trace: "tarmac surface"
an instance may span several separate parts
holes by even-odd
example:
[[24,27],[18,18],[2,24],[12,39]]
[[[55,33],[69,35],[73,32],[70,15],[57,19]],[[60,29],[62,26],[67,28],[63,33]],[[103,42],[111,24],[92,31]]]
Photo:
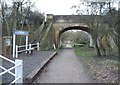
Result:
[[[37,66],[38,68],[38,64],[39,66],[42,62],[43,61],[48,58],[48,57],[54,53],[54,51],[33,51],[33,54],[31,55],[24,53],[19,54],[18,58],[23,60],[23,75],[24,79],[25,79],[27,75],[31,73]],[[14,81],[14,77],[7,73],[6,74],[2,76],[3,83],[10,83],[13,79]],[[3,62],[2,60],[2,66],[3,66],[8,69],[13,66],[15,65],[13,64],[11,64],[11,63],[4,60]],[[12,60],[14,60],[13,58]],[[12,72],[14,72],[13,70]]]
[[80,58],[79,58],[74,54],[74,50],[72,49],[62,49],[62,50],[58,52],[58,53],[53,59],[53,61],[52,59],[50,63],[49,61],[49,63],[43,71],[37,78],[34,82],[35,83],[92,83],[94,82],[87,73],[87,72],[83,66],[80,60]]

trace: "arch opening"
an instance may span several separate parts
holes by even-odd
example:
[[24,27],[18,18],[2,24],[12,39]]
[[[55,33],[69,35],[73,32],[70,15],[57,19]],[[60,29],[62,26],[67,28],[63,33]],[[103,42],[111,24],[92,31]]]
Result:
[[93,42],[92,35],[90,33],[90,29],[88,27],[78,26],[71,26],[73,27],[69,27],[61,29],[59,32],[57,40],[57,47],[60,48],[62,46],[61,37],[64,32],[71,30],[79,30],[84,32],[88,34],[90,39],[90,45],[88,46],[93,47],[94,47]]

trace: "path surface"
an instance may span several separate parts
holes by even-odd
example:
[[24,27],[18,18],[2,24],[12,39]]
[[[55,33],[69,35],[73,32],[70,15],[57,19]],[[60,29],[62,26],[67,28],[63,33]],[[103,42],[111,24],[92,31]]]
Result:
[[39,76],[38,77],[35,81],[35,83],[93,83],[93,82],[90,78],[90,76],[88,76],[81,62],[80,63],[80,59],[74,54],[74,50],[72,49],[64,49],[60,51],[50,63],[43,71],[41,75]]
[[[24,80],[28,74],[29,75],[32,71],[38,67],[38,65],[40,65],[45,59],[50,58],[48,57],[54,53],[54,51],[33,51],[33,54],[31,55],[24,53],[19,54],[19,59],[22,59],[23,61],[23,74]],[[13,79],[14,81],[14,77],[7,73],[4,75],[3,75],[2,79],[3,77],[3,83],[8,83],[12,81]],[[6,61],[4,61],[2,62],[2,66],[3,66],[8,69],[9,68],[15,65],[13,64],[12,64]],[[13,70],[12,72],[14,72]]]
[[73,47],[69,44],[65,44],[67,45],[64,47],[68,48],[72,48]]

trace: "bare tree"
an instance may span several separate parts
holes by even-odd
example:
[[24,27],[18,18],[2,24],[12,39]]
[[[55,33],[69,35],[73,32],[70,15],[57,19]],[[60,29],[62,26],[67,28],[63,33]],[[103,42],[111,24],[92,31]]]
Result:
[[[34,3],[36,2],[31,2],[31,0],[9,0],[10,2],[8,3],[4,1],[3,1],[1,5],[2,11],[3,27],[4,30],[3,33],[4,36],[12,36],[13,29],[19,30],[34,31],[38,28],[39,28],[40,25],[43,19],[43,17],[42,13],[37,12],[33,12],[32,9],[33,7],[34,9]],[[19,36],[17,40],[18,44],[24,44],[22,43],[24,39],[22,36]]]
[[[1,11],[2,11],[0,6],[0,54],[1,56],[2,54],[2,12]],[[0,5],[1,5],[1,0],[0,1]],[[1,79],[1,78],[0,77],[0,79]]]
[[[87,24],[91,30],[91,32],[90,32],[94,40],[95,46],[97,51],[97,55],[100,56],[101,56],[101,51],[99,50],[102,50],[103,54],[107,54],[105,52],[106,49],[102,43],[104,43],[101,41],[105,39],[102,39],[103,37],[107,39],[104,40],[107,40],[108,43],[106,43],[108,47],[108,49],[112,48],[110,46],[110,44],[107,38],[109,38],[111,32],[112,32],[110,28],[109,28],[107,23],[106,22],[106,18],[105,20],[106,16],[105,15],[110,12],[111,12],[112,6],[112,4],[113,2],[107,0],[107,1],[102,2],[98,2],[86,0],[87,1],[82,2],[81,5],[77,6],[73,6],[73,8],[77,9],[76,13],[80,15],[86,14],[91,16],[88,18],[83,19],[85,20],[85,24]],[[85,9],[81,10],[82,7],[80,6],[84,5],[85,7]],[[112,25],[114,25],[114,23],[115,19],[114,18]],[[117,0],[112,0],[115,1]]]

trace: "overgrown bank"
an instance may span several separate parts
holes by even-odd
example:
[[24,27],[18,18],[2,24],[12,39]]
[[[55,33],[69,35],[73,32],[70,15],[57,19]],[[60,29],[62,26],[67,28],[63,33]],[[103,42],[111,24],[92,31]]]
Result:
[[96,52],[94,48],[84,47],[76,47],[74,51],[75,51],[75,54],[80,57],[80,59],[84,64],[87,68],[89,72],[93,75],[93,79],[97,79],[97,82],[100,83],[118,83],[118,65],[119,65],[118,62],[118,58],[116,54],[107,56],[103,56],[99,57],[96,56]]

